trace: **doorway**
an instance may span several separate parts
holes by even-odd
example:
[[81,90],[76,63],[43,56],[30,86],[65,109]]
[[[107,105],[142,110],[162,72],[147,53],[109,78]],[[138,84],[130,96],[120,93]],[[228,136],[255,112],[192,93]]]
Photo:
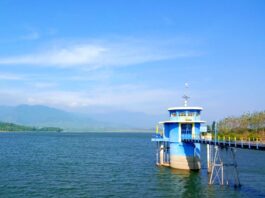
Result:
[[181,124],[181,135],[186,137],[187,138],[191,138],[192,136],[192,124]]

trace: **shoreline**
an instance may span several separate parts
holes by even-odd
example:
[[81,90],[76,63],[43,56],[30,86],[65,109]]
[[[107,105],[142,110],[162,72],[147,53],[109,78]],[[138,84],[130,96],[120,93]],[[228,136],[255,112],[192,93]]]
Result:
[[133,130],[101,130],[103,131],[99,130],[89,130],[75,131],[68,130],[66,131],[59,131],[61,132],[55,131],[0,131],[0,133],[13,133],[11,132],[18,133],[22,132],[31,133],[37,133],[41,132],[54,133],[155,133],[154,131],[140,130],[135,131]]

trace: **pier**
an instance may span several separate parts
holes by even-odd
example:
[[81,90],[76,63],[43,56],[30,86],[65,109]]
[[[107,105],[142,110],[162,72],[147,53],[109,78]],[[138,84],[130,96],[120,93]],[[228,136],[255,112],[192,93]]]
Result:
[[233,140],[232,141],[229,137],[226,141],[225,139],[221,140],[219,139],[215,140],[211,140],[207,139],[202,136],[193,137],[189,135],[184,135],[186,134],[182,135],[182,142],[189,143],[196,143],[212,145],[218,146],[222,148],[238,148],[243,149],[258,150],[265,151],[265,146],[264,142],[258,141],[260,140],[252,141],[249,139],[248,141],[240,140],[239,141],[235,139]]
[[[235,137],[233,141],[229,136],[227,139],[220,140],[220,139],[211,140],[213,139],[208,139],[202,136],[193,137],[189,135],[185,134],[182,137],[182,142],[193,144],[196,143],[203,144],[207,145],[207,167],[208,171],[211,175],[210,174],[209,184],[214,184],[216,183],[222,185],[229,184],[228,180],[224,181],[224,167],[231,167],[233,172],[234,186],[237,187],[241,186],[240,180],[239,178],[238,167],[236,159],[236,148],[243,149],[265,151],[265,144],[257,140],[255,141],[250,141],[250,139],[247,141],[242,141],[244,140],[237,141]],[[222,149],[226,149],[226,151],[229,151],[230,163],[225,163],[221,155],[220,154],[220,150],[224,150]]]

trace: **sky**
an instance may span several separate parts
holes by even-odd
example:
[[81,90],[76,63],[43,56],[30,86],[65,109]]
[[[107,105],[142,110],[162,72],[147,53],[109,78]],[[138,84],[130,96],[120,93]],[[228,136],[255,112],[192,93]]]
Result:
[[[20,104],[43,105],[76,112],[106,112],[117,111],[140,112],[152,115],[159,115],[167,112],[168,107],[184,105],[182,96],[187,93],[190,97],[189,106],[204,106],[204,118],[209,121],[249,112],[265,110],[265,1],[261,0],[186,1],[168,0],[163,1],[155,0],[129,0],[125,1],[111,0],[57,0],[29,0],[25,1],[15,0],[0,0],[0,105],[16,106]],[[190,84],[188,90],[185,89],[184,83]]]

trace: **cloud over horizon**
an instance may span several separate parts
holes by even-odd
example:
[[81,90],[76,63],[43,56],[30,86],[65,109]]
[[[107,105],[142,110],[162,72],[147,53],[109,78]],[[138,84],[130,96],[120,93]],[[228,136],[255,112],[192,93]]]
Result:
[[62,46],[58,45],[54,45],[40,51],[26,54],[0,57],[0,65],[27,65],[48,67],[71,68],[81,67],[87,69],[94,69],[104,67],[126,66],[131,65],[177,58],[198,56],[201,54],[191,49],[186,49],[181,46],[175,41],[169,42],[168,41],[163,43],[163,41],[155,42],[150,40],[136,39],[125,39],[117,40],[111,41],[106,41],[94,42],[96,41],[74,43]]
[[71,110],[76,111],[82,111],[82,108],[105,107],[107,109],[116,109],[141,112],[156,113],[160,111],[161,105],[165,107],[167,102],[169,101],[173,102],[178,95],[176,93],[169,90],[145,87],[131,84],[133,85],[126,85],[108,86],[96,87],[92,90],[66,91],[54,89],[48,90],[49,89],[36,91],[37,90],[30,90],[30,91],[18,89],[0,90],[0,103],[5,105],[10,104],[17,105],[21,104],[38,105],[45,105],[58,108]]
[[[188,38],[174,38],[165,40],[156,38],[128,38],[120,37],[118,38],[107,39],[77,40],[72,41],[66,40],[60,40],[52,41],[47,44],[38,44],[40,50],[34,51],[32,49],[27,53],[16,52],[17,55],[7,56],[0,56],[0,67],[7,68],[8,73],[0,73],[0,80],[3,82],[9,80],[9,89],[2,89],[0,93],[1,97],[0,104],[38,104],[67,109],[72,109],[79,110],[83,108],[91,108],[95,106],[153,113],[158,111],[159,107],[175,95],[168,89],[154,87],[136,82],[140,76],[138,72],[133,74],[127,69],[119,72],[119,68],[130,66],[135,66],[142,73],[143,69],[141,66],[147,63],[154,63],[158,61],[172,60],[190,57],[201,56],[201,52],[196,51],[193,47],[193,43]],[[17,69],[12,71],[12,66]],[[20,80],[20,82],[14,82]]]

